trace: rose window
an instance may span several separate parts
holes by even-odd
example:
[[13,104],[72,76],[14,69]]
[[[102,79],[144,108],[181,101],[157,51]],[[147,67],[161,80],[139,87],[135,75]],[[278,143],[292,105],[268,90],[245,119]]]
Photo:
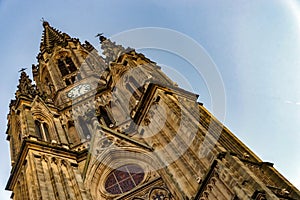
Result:
[[141,183],[144,178],[144,172],[143,170],[140,166],[132,164],[128,165],[122,166],[112,171],[108,176],[105,183],[105,187],[106,191],[112,194],[119,194],[124,193],[131,190]]

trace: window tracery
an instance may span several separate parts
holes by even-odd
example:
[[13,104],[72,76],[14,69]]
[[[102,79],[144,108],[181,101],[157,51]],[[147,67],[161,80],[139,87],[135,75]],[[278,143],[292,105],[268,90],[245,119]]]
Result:
[[166,189],[162,188],[156,188],[152,190],[149,196],[149,200],[169,200],[170,198],[169,199],[170,194],[169,193]]
[[121,194],[127,192],[131,190],[141,183],[143,180],[145,175],[144,171],[140,166],[133,164],[128,164],[130,165],[125,165],[118,168],[112,171],[108,176],[105,183],[105,187],[106,191],[112,194]]
[[50,141],[51,139],[49,131],[49,127],[47,123],[38,121],[39,120],[35,120],[35,128],[38,138],[39,138],[45,141]]
[[65,76],[76,71],[77,71],[77,69],[74,63],[70,57],[65,57],[64,59],[62,58],[57,60],[58,67],[63,77],[64,76]]

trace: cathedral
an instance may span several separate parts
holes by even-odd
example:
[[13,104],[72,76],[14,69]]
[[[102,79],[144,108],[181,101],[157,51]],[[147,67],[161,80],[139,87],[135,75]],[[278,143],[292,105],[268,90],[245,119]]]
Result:
[[44,21],[42,37],[36,65],[32,65],[33,82],[25,72],[21,70],[19,82],[15,95],[9,106],[8,122],[6,134],[10,145],[11,171],[5,190],[12,191],[11,199],[16,200],[224,200],[300,200],[300,191],[281,175],[270,162],[264,162],[236,137],[204,107],[202,103],[197,102],[198,95],[180,88],[166,75],[156,63],[131,48],[126,48],[98,33],[102,51],[98,52],[88,41],[82,42],[52,27],[48,22]]

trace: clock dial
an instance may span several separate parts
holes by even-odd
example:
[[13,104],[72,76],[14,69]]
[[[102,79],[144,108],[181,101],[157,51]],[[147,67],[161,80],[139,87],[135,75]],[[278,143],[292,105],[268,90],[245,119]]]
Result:
[[81,84],[79,85],[78,85],[70,90],[67,94],[68,97],[71,98],[76,98],[86,93],[91,90],[91,86],[88,84]]

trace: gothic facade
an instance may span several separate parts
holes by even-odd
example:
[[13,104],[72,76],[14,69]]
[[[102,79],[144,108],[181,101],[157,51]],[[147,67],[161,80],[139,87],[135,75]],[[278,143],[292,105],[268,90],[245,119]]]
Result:
[[155,63],[133,49],[118,45],[103,36],[99,35],[103,56],[88,42],[82,43],[77,39],[50,26],[48,22],[43,22],[44,29],[39,53],[37,57],[38,64],[32,66],[34,84],[25,72],[22,72],[14,99],[10,104],[10,111],[8,115],[7,139],[10,144],[12,169],[6,188],[12,192],[12,200],[110,200],[114,199],[143,200],[198,200],[279,199],[300,199],[300,192],[274,168],[272,163],[262,161],[213,116],[202,104],[197,102],[197,95],[179,88],[172,80],[167,77]]

